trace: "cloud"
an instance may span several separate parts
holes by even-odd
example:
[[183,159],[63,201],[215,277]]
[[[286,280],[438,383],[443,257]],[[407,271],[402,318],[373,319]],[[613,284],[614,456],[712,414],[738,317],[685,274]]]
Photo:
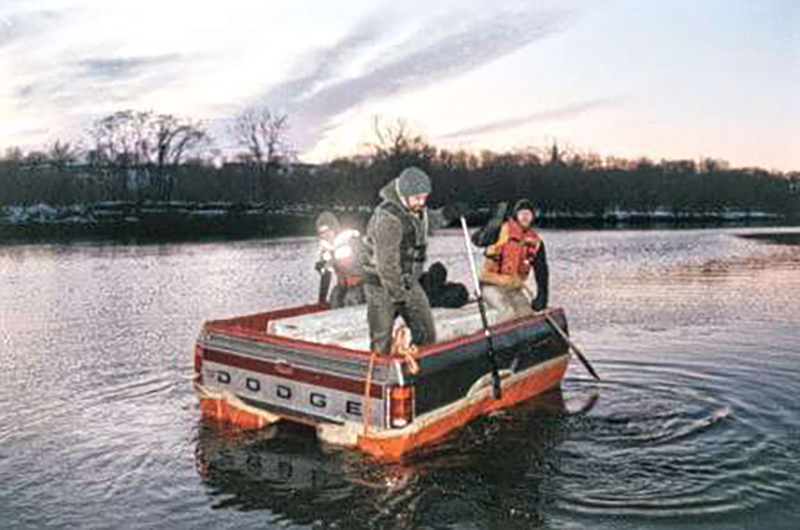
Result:
[[[471,9],[458,1],[422,11],[419,5],[403,8],[386,6],[362,20],[329,46],[314,50],[298,58],[290,77],[240,105],[262,105],[289,115],[293,142],[300,152],[310,151],[337,125],[342,115],[364,105],[401,93],[422,89],[478,69],[565,29],[571,20],[571,12],[560,9],[545,10],[520,1],[514,9],[506,3]],[[92,32],[65,50],[61,43],[85,16],[85,12],[71,8],[58,12],[22,12],[12,20],[0,7],[0,43],[16,43],[42,29],[47,30],[47,44],[39,42],[25,48],[26,61],[16,60],[16,64],[28,64],[18,75],[7,79],[10,104],[29,113],[56,113],[64,119],[74,121],[80,116],[101,114],[119,106],[136,107],[155,96],[168,99],[166,87],[174,81],[193,77],[193,66],[198,57],[190,52],[170,53],[177,48],[162,49],[161,55],[127,55],[118,52],[137,49],[109,37],[101,41]],[[229,114],[240,106],[225,104],[223,114]],[[49,24],[60,17],[75,24]],[[242,73],[242,85],[246,85],[251,70]],[[221,117],[219,123],[229,122],[230,117]],[[97,55],[98,46],[102,46],[103,56]],[[5,28],[12,21],[13,30]]]
[[31,98],[35,96],[36,92],[36,87],[31,84],[27,84],[17,88],[14,92],[15,97],[18,99],[26,100]]
[[160,56],[138,57],[96,58],[81,60],[76,65],[79,70],[78,74],[88,78],[102,80],[113,80],[123,78],[128,78],[145,73],[148,68],[166,66],[179,60],[181,55],[175,54],[169,54]]
[[[192,61],[197,59],[197,53],[176,53],[174,48],[163,49],[152,54],[137,52],[136,41],[126,43],[125,36],[117,37],[110,22],[91,27],[86,21],[93,12],[99,20],[102,14],[73,3],[69,5],[62,3],[57,11],[33,10],[25,1],[10,5],[7,0],[0,0],[0,69],[5,75],[0,76],[0,91],[4,99],[0,108],[0,117],[24,123],[47,123],[50,136],[57,134],[71,135],[99,116],[124,108],[152,108],[153,94],[162,97],[170,92],[169,85],[185,77]],[[20,132],[18,141],[26,140]]]
[[17,86],[14,92],[18,107],[49,104],[73,106],[88,103],[96,104],[104,102],[124,103],[128,100],[138,96],[154,86],[164,85],[175,74],[172,67],[183,59],[178,53],[155,56],[93,58],[57,64],[50,70],[39,75],[30,82]]
[[569,17],[564,11],[547,11],[527,7],[468,18],[456,25],[450,20],[433,20],[385,51],[381,59],[368,64],[356,75],[346,78],[336,77],[357,59],[361,52],[373,49],[381,44],[380,25],[373,21],[358,28],[352,33],[315,58],[311,74],[280,85],[267,93],[262,100],[265,104],[284,109],[289,114],[297,144],[301,151],[313,148],[333,126],[336,117],[365,103],[406,91],[415,90],[453,78],[486,65],[564,29]]
[[0,89],[8,95],[8,108],[18,111],[32,111],[39,108],[41,113],[75,116],[89,109],[95,113],[104,103],[127,104],[165,85],[183,72],[177,67],[184,58],[178,53],[116,55],[123,39],[102,37],[113,33],[106,24],[86,25],[90,14],[95,13],[78,2],[65,3],[58,0],[50,4],[58,10],[33,9],[28,1],[0,0],[0,68],[8,68],[11,74],[0,80]]
[[478,125],[472,126],[436,136],[440,140],[451,140],[477,136],[509,130],[534,122],[568,119],[596,109],[612,106],[620,103],[621,99],[617,98],[608,98],[592,100],[556,109],[532,113],[519,117],[498,120]]
[[371,17],[358,25],[349,33],[332,46],[309,54],[301,58],[294,74],[289,80],[274,87],[265,94],[259,98],[259,102],[271,107],[288,107],[296,104],[309,95],[323,84],[340,75],[345,68],[362,53],[370,49],[377,44],[381,36],[385,34],[387,22]]
[[60,19],[59,15],[51,11],[40,10],[23,13],[4,14],[0,13],[0,49],[4,48],[45,31],[57,23]]

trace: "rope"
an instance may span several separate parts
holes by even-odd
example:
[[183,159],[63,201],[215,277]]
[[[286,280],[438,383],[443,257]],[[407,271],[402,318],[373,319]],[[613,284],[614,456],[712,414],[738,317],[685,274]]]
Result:
[[[419,372],[420,368],[415,356],[418,351],[417,346],[411,343],[411,333],[409,328],[401,325],[394,331],[391,352],[391,356],[402,357],[408,365],[410,373],[415,374]],[[373,351],[370,357],[366,379],[364,398],[363,433],[364,437],[368,436],[371,416],[371,396],[372,376],[377,352]]]
[[394,332],[392,348],[391,352],[392,356],[398,356],[403,358],[408,364],[409,370],[412,374],[416,374],[421,370],[415,357],[418,351],[418,347],[411,342],[412,338],[410,329],[405,326],[400,326]]

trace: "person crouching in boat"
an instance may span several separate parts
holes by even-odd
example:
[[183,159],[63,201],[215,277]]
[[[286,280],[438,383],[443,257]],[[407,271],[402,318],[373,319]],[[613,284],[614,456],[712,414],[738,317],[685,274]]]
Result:
[[[342,229],[338,220],[333,213],[325,211],[318,216],[315,222],[316,232],[320,239],[320,253],[315,268],[322,276],[320,289],[319,302],[327,301],[333,309],[365,303],[364,284],[363,274],[360,269],[360,260],[359,256],[360,236],[358,231],[350,229]],[[328,292],[331,276],[334,272],[336,276],[336,284],[328,296]]]
[[437,261],[430,266],[427,271],[423,272],[420,278],[419,282],[427,296],[431,307],[458,308],[462,307],[468,303],[469,299],[469,291],[463,283],[446,281],[448,272],[443,263]]
[[[472,240],[477,246],[486,248],[484,265],[480,278],[483,296],[488,306],[500,310],[500,320],[523,317],[543,310],[548,306],[549,274],[544,242],[539,235],[532,227],[535,215],[532,203],[525,198],[516,203],[509,219],[504,219],[508,204],[502,203],[485,227],[473,233]],[[533,268],[537,288],[536,295],[532,300],[526,284]]]
[[373,213],[369,221],[364,242],[364,254],[365,288],[371,347],[372,351],[384,354],[390,353],[393,327],[396,317],[401,316],[412,333],[412,342],[419,345],[435,342],[436,336],[434,322],[428,298],[419,282],[426,258],[429,226],[427,199],[432,190],[430,179],[424,171],[415,167],[409,167],[402,171],[398,177],[388,183],[379,193],[382,201]]

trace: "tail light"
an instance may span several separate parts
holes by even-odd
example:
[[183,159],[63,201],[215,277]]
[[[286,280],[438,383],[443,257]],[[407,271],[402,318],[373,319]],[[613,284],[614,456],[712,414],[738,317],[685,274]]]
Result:
[[202,355],[203,350],[199,344],[196,344],[194,354],[194,370],[199,379],[201,379],[202,365],[203,362]]
[[402,428],[410,424],[414,418],[414,386],[391,386],[389,394],[389,414],[390,426],[393,428]]

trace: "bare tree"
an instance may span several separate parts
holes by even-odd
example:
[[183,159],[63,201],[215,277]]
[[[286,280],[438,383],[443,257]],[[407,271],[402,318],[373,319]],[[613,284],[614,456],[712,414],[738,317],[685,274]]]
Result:
[[25,155],[21,148],[14,146],[16,147],[12,147],[6,148],[5,152],[3,156],[3,161],[17,164],[21,163],[24,159]]
[[269,194],[272,173],[288,161],[290,154],[287,140],[288,126],[288,117],[284,114],[274,114],[266,107],[251,107],[235,117],[232,130],[235,140],[244,151],[237,157],[247,164],[255,167],[257,171],[256,185],[253,191],[255,200],[266,200]]
[[57,140],[48,147],[48,157],[51,163],[57,168],[62,169],[72,164],[77,163],[81,156],[81,149],[70,142],[62,142],[61,140]]
[[152,117],[151,127],[155,143],[154,152],[155,150],[154,163],[159,167],[181,164],[189,155],[194,153],[199,147],[208,146],[209,138],[207,134],[198,123],[168,115],[161,114]]
[[171,200],[173,181],[171,167],[181,164],[187,157],[209,146],[210,139],[199,123],[171,115],[125,110],[110,115],[97,121],[90,130],[90,134],[94,141],[94,147],[89,156],[92,163],[111,167],[117,170],[123,180],[127,182],[129,170],[149,171],[148,167],[154,171],[156,196],[161,200]]
[[287,140],[288,126],[288,117],[284,114],[274,114],[267,108],[251,107],[235,117],[232,131],[239,146],[245,150],[244,159],[259,166],[278,165],[288,159],[289,152]]
[[377,142],[371,145],[376,161],[385,164],[388,168],[390,178],[397,175],[402,169],[410,165],[416,165],[426,170],[430,168],[432,162],[436,157],[436,149],[429,144],[422,136],[413,132],[404,119],[397,119],[394,124],[382,125],[379,116],[374,116],[373,127]]
[[90,132],[94,142],[97,155],[112,165],[132,166],[150,164],[160,167],[180,164],[187,155],[194,150],[207,146],[209,140],[208,136],[199,123],[167,114],[159,114],[127,110],[114,113],[95,122]]
[[94,142],[93,159],[97,162],[105,165],[125,167],[144,164],[146,160],[146,145],[141,141],[144,134],[147,113],[126,110],[117,112],[96,121],[92,126],[89,133]]

